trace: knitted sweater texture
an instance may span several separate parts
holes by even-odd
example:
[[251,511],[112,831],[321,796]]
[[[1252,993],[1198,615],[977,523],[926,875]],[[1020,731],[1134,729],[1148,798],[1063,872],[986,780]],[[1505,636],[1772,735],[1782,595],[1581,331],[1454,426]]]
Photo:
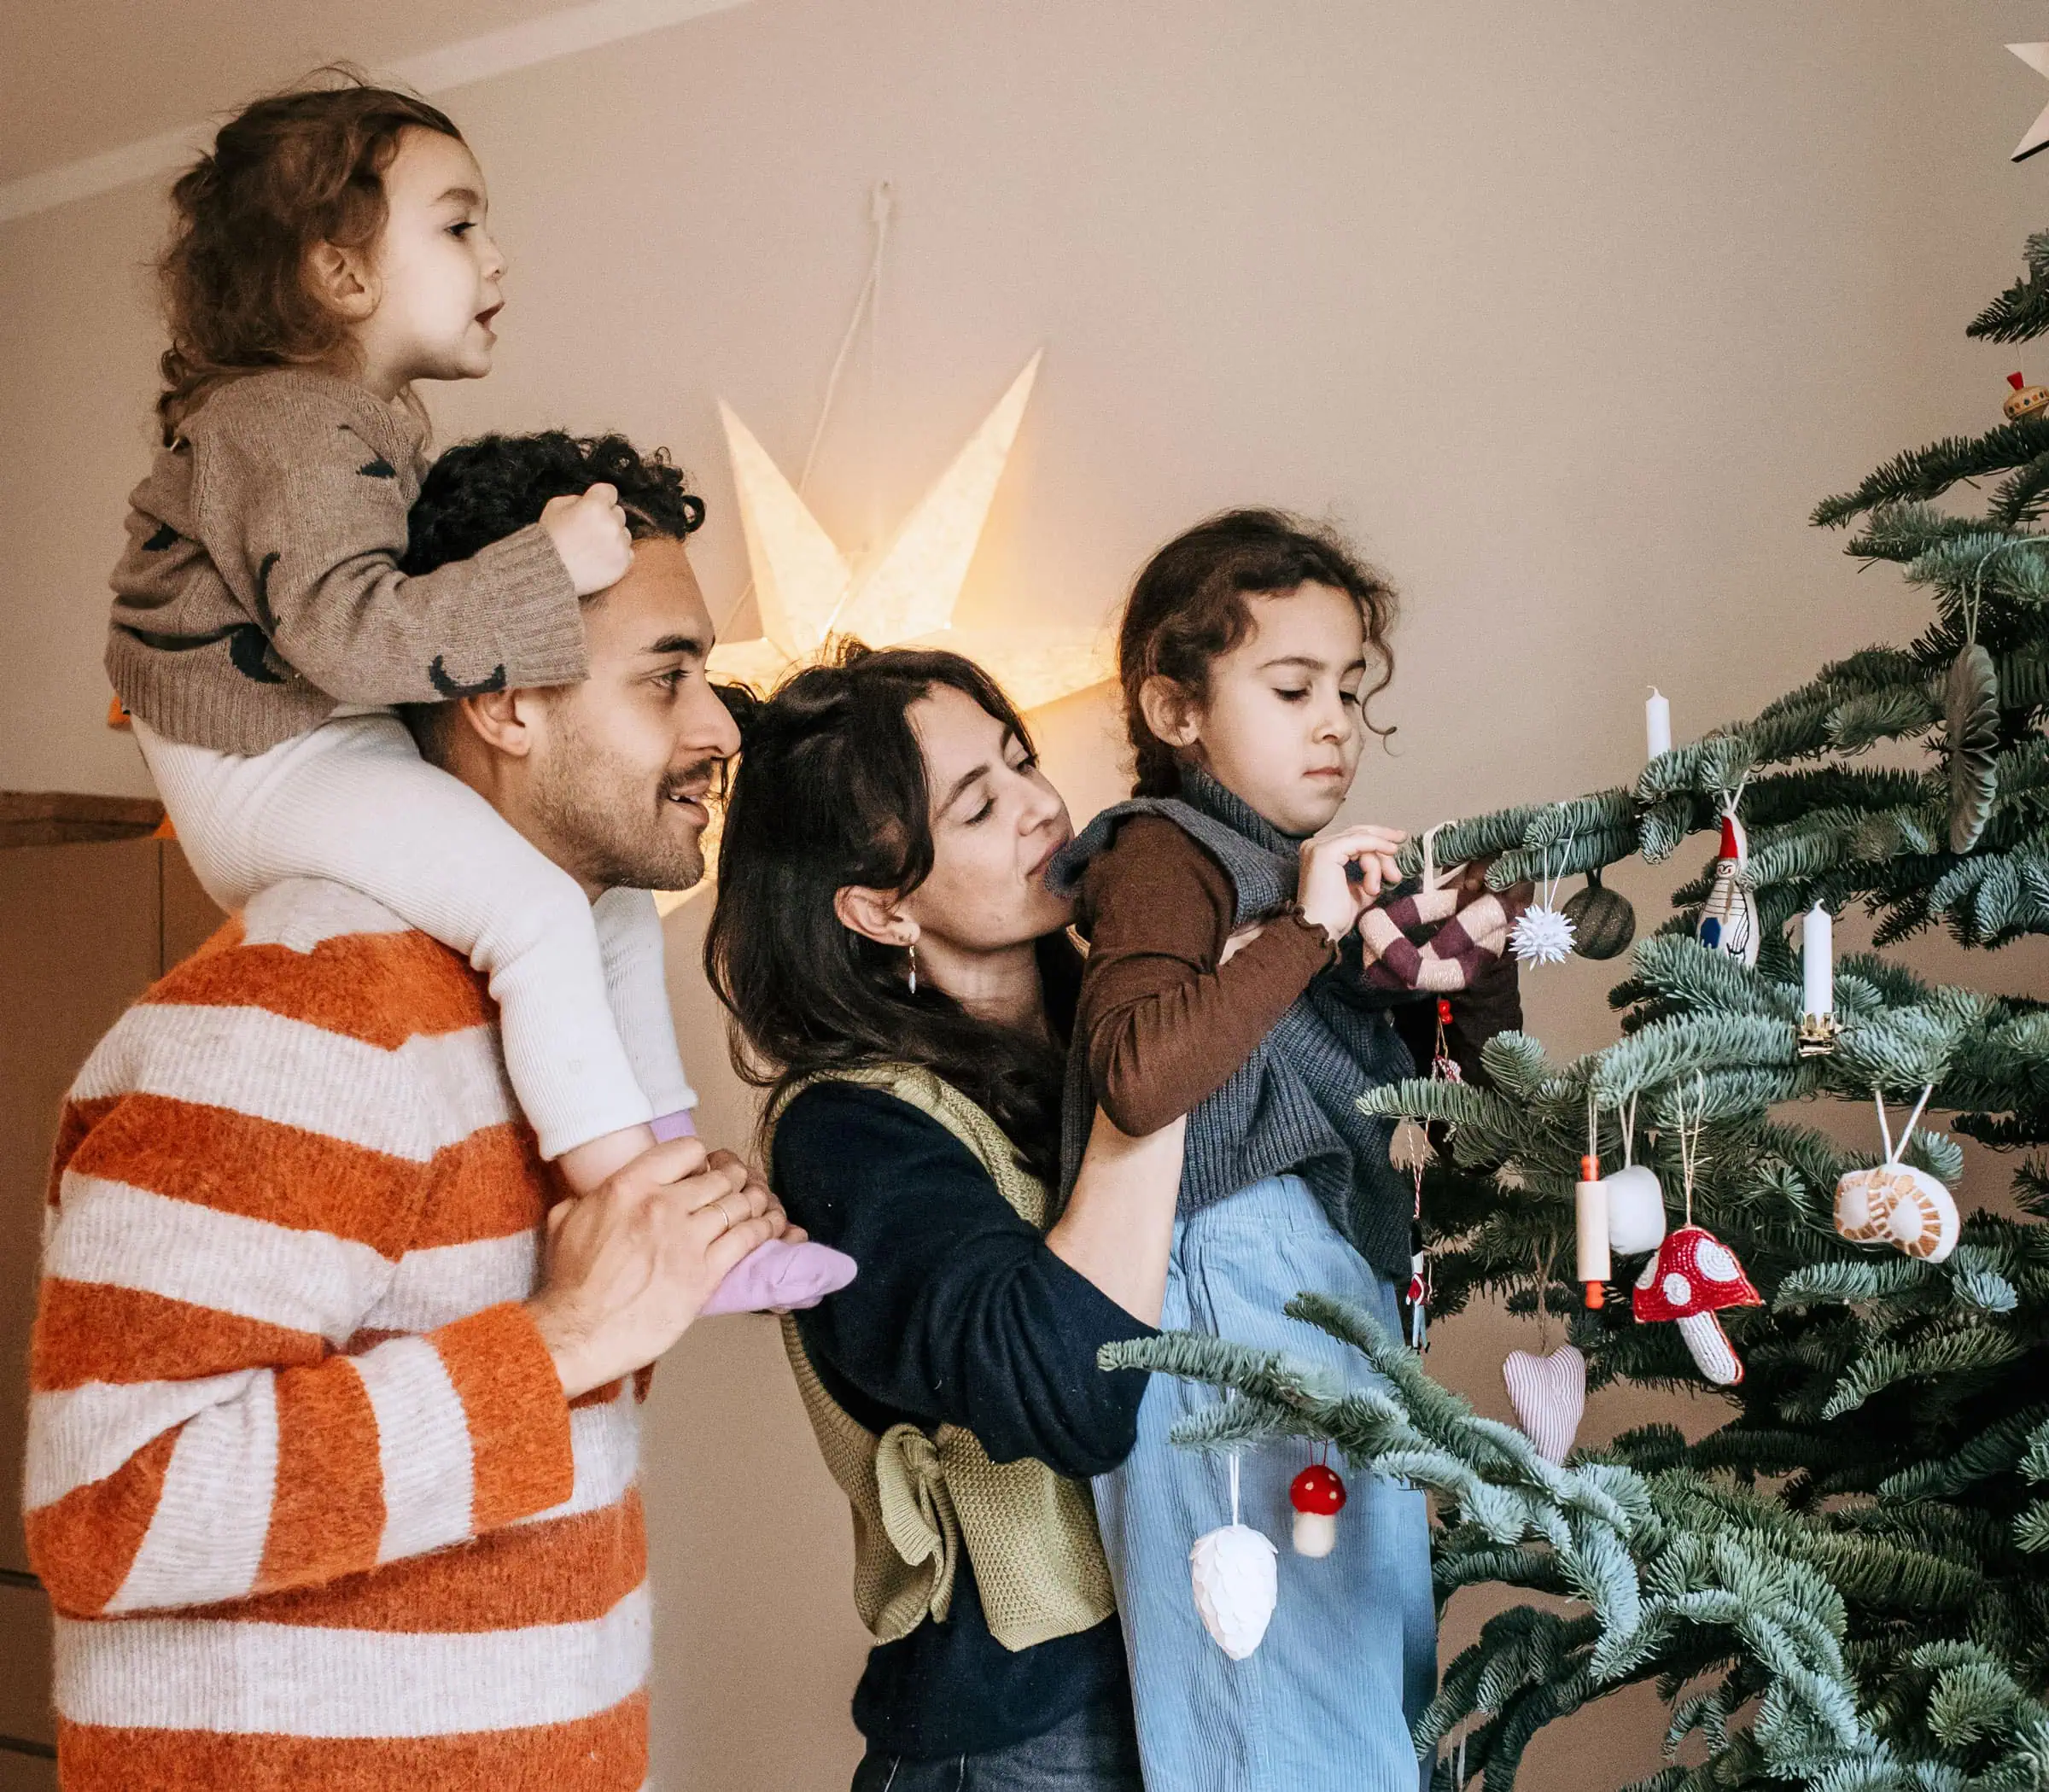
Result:
[[[1355,946],[1340,964],[1319,972],[1235,1071],[1189,1113],[1179,1200],[1183,1213],[1213,1204],[1264,1178],[1284,1173],[1299,1174],[1317,1196],[1336,1229],[1385,1276],[1405,1280],[1410,1258],[1410,1200],[1387,1156],[1392,1123],[1358,1113],[1354,1103],[1363,1091],[1413,1074],[1414,1064],[1386,1010],[1387,999],[1363,989]],[[1228,790],[1195,768],[1187,768],[1179,798],[1135,798],[1106,809],[1056,856],[1048,875],[1053,887],[1072,890],[1095,857],[1117,851],[1119,827],[1135,815],[1155,815],[1170,820],[1193,838],[1229,874],[1235,896],[1235,926],[1272,919],[1295,898],[1300,839],[1282,834]],[[1077,1039],[1071,1054],[1063,1112],[1063,1189],[1071,1190],[1101,1093],[1093,1086],[1089,1040]]]
[[460,958],[362,897],[324,883],[278,885],[131,1008],[93,1053],[65,1103],[54,1165],[32,1366],[26,1508],[31,1557],[58,1612],[55,1683],[61,1783],[69,1789],[318,1787],[371,1792],[490,1786],[497,1792],[631,1792],[645,1783],[649,1636],[636,1390],[618,1383],[569,1404],[527,1310],[552,1185],[507,1086],[484,984]]
[[340,703],[374,706],[442,701],[488,690],[575,682],[587,674],[582,627],[574,584],[545,530],[535,523],[429,573],[411,577],[399,570],[424,467],[415,435],[396,410],[353,383],[300,370],[242,376],[208,399],[131,495],[127,546],[115,569],[106,669],[127,709],[170,739],[237,755],[256,754],[315,727]]

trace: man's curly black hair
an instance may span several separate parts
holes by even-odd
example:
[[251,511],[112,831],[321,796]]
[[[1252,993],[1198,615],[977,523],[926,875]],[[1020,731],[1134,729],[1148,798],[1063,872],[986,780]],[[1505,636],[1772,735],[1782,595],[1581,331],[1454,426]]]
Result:
[[705,513],[703,499],[686,491],[684,473],[670,463],[665,448],[644,456],[619,434],[578,438],[559,429],[519,435],[490,434],[451,447],[431,465],[410,516],[409,544],[402,569],[415,575],[474,555],[486,546],[539,521],[546,502],[558,495],[576,495],[598,482],[616,487],[633,539],[665,538],[680,540],[702,525]]

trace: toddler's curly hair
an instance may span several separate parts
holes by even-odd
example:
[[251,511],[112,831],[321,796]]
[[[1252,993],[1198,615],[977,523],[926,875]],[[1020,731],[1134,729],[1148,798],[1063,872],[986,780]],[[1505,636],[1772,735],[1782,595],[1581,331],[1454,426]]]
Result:
[[382,179],[406,128],[423,128],[462,140],[447,115],[416,96],[371,85],[352,69],[324,70],[326,85],[304,85],[255,102],[219,131],[213,149],[187,170],[172,189],[174,227],[157,265],[170,342],[159,364],[165,388],[155,404],[166,446],[176,441],[182,423],[223,382],[259,368],[315,365],[329,359],[344,341],[345,324],[322,300],[306,276],[308,255],[320,243],[360,249],[373,244],[388,215]]

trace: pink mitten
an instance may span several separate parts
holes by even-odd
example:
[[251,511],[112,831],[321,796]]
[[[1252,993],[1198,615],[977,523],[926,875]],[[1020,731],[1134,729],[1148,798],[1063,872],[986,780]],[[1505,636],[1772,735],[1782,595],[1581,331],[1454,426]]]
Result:
[[847,1254],[820,1244],[771,1240],[758,1247],[728,1273],[700,1311],[700,1316],[776,1309],[803,1309],[814,1306],[825,1296],[851,1283],[858,1271],[855,1261]]

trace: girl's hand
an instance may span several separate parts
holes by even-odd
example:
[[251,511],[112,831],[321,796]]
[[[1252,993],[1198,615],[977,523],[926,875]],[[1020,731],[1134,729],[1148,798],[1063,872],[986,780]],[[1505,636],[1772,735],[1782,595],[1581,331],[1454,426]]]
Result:
[[[1365,909],[1379,898],[1381,890],[1400,881],[1395,855],[1408,837],[1403,830],[1375,826],[1359,826],[1304,843],[1297,901],[1304,917],[1320,927],[1334,943],[1353,928]],[[1348,866],[1358,867],[1358,882],[1346,874]]]
[[632,542],[624,511],[618,503],[616,487],[602,482],[593,485],[579,496],[563,494],[547,501],[540,519],[570,576],[579,598],[608,589],[626,574],[632,563]]

